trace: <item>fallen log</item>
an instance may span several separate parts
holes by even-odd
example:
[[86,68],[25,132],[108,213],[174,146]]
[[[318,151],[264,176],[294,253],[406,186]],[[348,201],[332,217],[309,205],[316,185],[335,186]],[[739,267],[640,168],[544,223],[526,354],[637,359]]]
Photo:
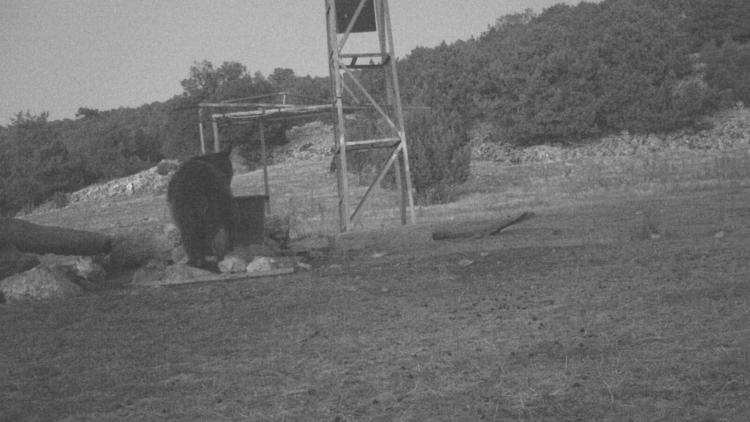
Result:
[[44,226],[13,218],[0,218],[0,245],[13,244],[19,251],[42,254],[47,253],[62,255],[95,255],[107,253],[111,250],[112,241],[110,236],[100,233],[65,228],[53,226]]
[[438,230],[432,233],[433,240],[447,240],[471,238],[479,238],[496,235],[509,226],[519,223],[534,216],[534,212],[526,211],[519,215],[510,217],[500,221],[487,224],[468,230],[446,229]]

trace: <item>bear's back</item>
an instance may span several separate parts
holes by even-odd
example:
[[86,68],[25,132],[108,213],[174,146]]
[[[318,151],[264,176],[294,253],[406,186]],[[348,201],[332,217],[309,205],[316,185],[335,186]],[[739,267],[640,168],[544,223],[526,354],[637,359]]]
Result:
[[168,202],[172,204],[185,201],[219,200],[231,195],[232,166],[227,153],[216,153],[195,157],[182,164],[172,177],[168,185],[167,196]]

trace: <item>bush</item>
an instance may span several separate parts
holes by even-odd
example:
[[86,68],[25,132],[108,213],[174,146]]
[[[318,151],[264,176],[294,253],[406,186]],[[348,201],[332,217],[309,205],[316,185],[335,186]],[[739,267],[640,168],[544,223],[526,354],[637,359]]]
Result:
[[[451,201],[450,193],[451,187],[464,182],[468,179],[471,154],[470,138],[463,118],[456,112],[440,112],[429,110],[417,110],[405,112],[405,129],[413,187],[416,192],[416,201],[423,204],[440,203]],[[361,183],[371,183],[376,174],[391,152],[383,150],[350,151],[347,155],[347,170],[358,175]],[[375,120],[371,114],[359,113],[358,118],[347,121],[347,140],[351,141],[383,137],[386,131],[384,122]],[[395,173],[390,171],[383,181],[384,187],[391,188],[395,186]]]
[[750,42],[750,3],[746,0],[684,0],[683,7],[684,18],[681,22],[680,26],[685,33],[688,41],[693,49],[698,50],[707,43],[720,44],[727,39],[742,43]]
[[[392,131],[385,122],[378,118],[377,112],[370,112],[362,111],[345,120],[345,138],[347,142],[382,138],[391,135],[385,135]],[[365,185],[371,183],[373,174],[378,171],[383,161],[387,159],[389,153],[381,150],[360,150],[358,151],[347,151],[347,171],[357,175],[360,184]],[[332,169],[334,169],[335,164],[332,163]]]
[[464,121],[457,112],[410,111],[405,116],[405,128],[408,148],[410,168],[417,202],[423,204],[448,202],[452,199],[449,193],[451,187],[464,182],[468,179],[470,168],[471,148],[469,135]]
[[53,193],[50,199],[54,207],[58,209],[63,208],[70,204],[70,195],[67,193],[58,191]]
[[600,4],[582,3],[575,7],[563,5],[554,6],[529,22],[507,25],[489,30],[479,41],[481,50],[492,59],[488,66],[485,102],[505,138],[522,145],[583,138],[624,130],[633,132],[666,131],[688,123],[711,106],[712,93],[709,87],[693,84],[685,91],[678,87],[691,77],[692,68],[684,39],[678,27],[679,17],[674,13],[630,0],[606,0]]
[[705,72],[705,80],[711,86],[726,93],[730,101],[742,101],[745,105],[750,105],[750,43],[740,44],[728,39],[720,48],[712,44],[707,45],[701,54],[702,60],[706,63]]

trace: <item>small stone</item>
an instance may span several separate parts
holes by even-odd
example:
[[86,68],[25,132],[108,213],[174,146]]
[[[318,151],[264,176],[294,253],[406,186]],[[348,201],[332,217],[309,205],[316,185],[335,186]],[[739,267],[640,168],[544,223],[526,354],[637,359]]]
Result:
[[266,257],[257,257],[247,265],[246,270],[249,273],[256,272],[269,271],[273,269],[273,265],[276,261],[272,258]]
[[177,284],[188,280],[206,278],[215,276],[216,274],[210,271],[194,267],[184,264],[176,264],[168,266],[166,269],[163,284]]
[[313,269],[312,265],[309,264],[304,262],[299,262],[296,264],[298,268],[309,271]]
[[724,237],[725,236],[725,232],[723,231],[718,231],[714,236],[714,238],[720,239]]
[[77,278],[95,284],[104,280],[106,276],[105,270],[90,257],[76,256],[64,260],[57,265],[55,267],[60,269]]
[[468,259],[463,259],[458,262],[458,265],[465,267],[473,264],[473,261]]
[[132,276],[131,283],[135,285],[143,285],[158,284],[165,276],[165,272],[166,266],[162,263],[158,263],[158,261],[152,260],[148,264],[137,269]]
[[218,263],[218,268],[221,273],[237,273],[246,271],[248,263],[247,261],[241,258],[233,256],[226,256],[222,261]]

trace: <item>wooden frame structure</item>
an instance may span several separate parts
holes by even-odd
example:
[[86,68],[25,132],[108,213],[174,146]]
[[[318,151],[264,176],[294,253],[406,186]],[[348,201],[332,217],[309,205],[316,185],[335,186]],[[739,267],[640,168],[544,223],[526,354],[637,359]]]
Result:
[[[287,99],[289,95],[285,92],[280,92],[250,97],[230,100],[217,103],[199,103],[199,135],[201,146],[201,151],[204,155],[207,151],[204,133],[204,119],[208,109],[212,128],[214,153],[220,151],[219,124],[223,122],[233,124],[248,124],[256,120],[259,125],[259,135],[261,147],[261,161],[263,168],[264,194],[270,199],[270,189],[268,180],[267,157],[267,152],[265,137],[264,122],[297,117],[303,117],[330,112],[330,104],[298,105],[288,104]],[[270,212],[270,201],[266,201],[266,213]],[[281,101],[272,101],[277,98]]]
[[[415,223],[414,206],[402,106],[400,98],[393,39],[387,0],[325,0],[329,70],[333,103],[335,154],[339,200],[339,212],[342,231],[349,231],[363,206],[372,192],[393,165],[395,171],[397,188],[401,191],[401,224]],[[349,210],[349,191],[347,177],[347,151],[388,147],[392,152],[352,213]],[[382,138],[347,142],[345,130],[345,106],[343,100],[346,91],[357,103],[362,96],[387,124],[392,133]],[[386,104],[379,104],[358,79],[356,69],[379,69],[384,72],[386,99]],[[351,33],[367,33],[376,35],[379,47],[377,52],[354,53],[344,52]],[[367,64],[357,62],[361,59],[368,60]],[[355,86],[347,86],[348,81]]]
[[[334,148],[339,198],[340,231],[345,232],[351,230],[359,212],[390,169],[394,168],[397,188],[401,193],[401,224],[415,223],[414,205],[402,106],[400,98],[393,41],[387,0],[325,0],[329,70],[331,83],[332,103],[326,104],[298,105],[287,103],[288,94],[283,92],[214,103],[200,103],[199,108],[199,131],[202,154],[208,152],[204,135],[204,118],[211,118],[214,151],[220,151],[219,123],[244,124],[257,120],[259,125],[265,195],[270,198],[264,125],[264,121],[303,117],[332,112],[334,123]],[[347,173],[347,151],[387,148],[392,152],[354,210],[350,213]],[[375,110],[391,132],[382,138],[352,141],[347,141],[345,130],[345,115],[357,110]],[[384,104],[379,104],[358,79],[355,71],[359,69],[381,69],[384,73],[386,99]],[[343,51],[351,33],[367,33],[371,36],[377,36],[378,52],[350,53]],[[344,105],[344,91],[357,104],[353,105]],[[366,64],[358,63],[360,59],[370,61]],[[270,212],[270,200],[266,210]]]

